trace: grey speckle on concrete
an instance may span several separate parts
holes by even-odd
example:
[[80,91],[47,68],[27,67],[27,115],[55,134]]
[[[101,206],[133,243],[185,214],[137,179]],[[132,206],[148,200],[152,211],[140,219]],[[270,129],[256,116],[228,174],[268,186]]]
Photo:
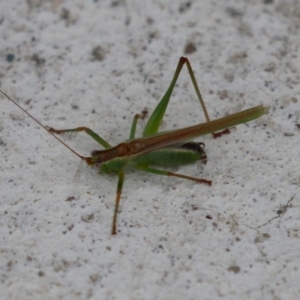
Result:
[[[299,299],[300,263],[300,59],[300,2],[283,0],[263,1],[210,1],[144,1],[12,0],[0,2],[0,87],[43,124],[54,128],[90,127],[114,146],[128,138],[132,117],[146,109],[151,112],[168,87],[180,56],[187,56],[190,60],[212,120],[260,104],[268,106],[269,114],[249,123],[236,126],[229,135],[215,140],[209,135],[196,139],[205,143],[208,160],[205,166],[200,163],[172,170],[186,175],[213,180],[211,187],[177,178],[163,177],[127,170],[118,218],[118,235],[110,235],[117,179],[114,175],[99,175],[96,169],[91,169],[6,98],[0,96],[0,216],[0,281],[1,299],[276,299]],[[185,66],[174,90],[161,130],[171,130],[205,121]],[[102,147],[83,133],[62,136],[63,140],[78,153],[88,156],[91,151]],[[137,136],[141,135],[145,120],[138,123]]]

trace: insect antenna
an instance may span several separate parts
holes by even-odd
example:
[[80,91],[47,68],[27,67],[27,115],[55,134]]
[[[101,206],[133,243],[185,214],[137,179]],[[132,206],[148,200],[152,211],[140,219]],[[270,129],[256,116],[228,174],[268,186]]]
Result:
[[81,156],[80,154],[79,154],[60,139],[54,134],[48,130],[47,126],[45,126],[34,117],[21,106],[14,100],[8,95],[3,91],[0,88],[0,92],[8,99],[13,103],[20,109],[25,113],[40,126],[44,129],[50,134],[57,140],[67,148],[73,153],[81,159],[86,160],[84,161],[88,162],[88,157]]

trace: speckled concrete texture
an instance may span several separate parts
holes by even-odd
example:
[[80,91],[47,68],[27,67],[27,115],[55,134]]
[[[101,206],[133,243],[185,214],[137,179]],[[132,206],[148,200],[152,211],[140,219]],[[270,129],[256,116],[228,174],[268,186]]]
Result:
[[[57,128],[90,127],[113,146],[128,139],[132,118],[145,109],[152,111],[168,87],[180,56],[187,56],[190,60],[212,120],[260,104],[268,106],[269,114],[249,123],[236,126],[229,135],[215,140],[209,135],[196,139],[205,143],[208,159],[206,166],[200,163],[172,170],[188,175],[213,180],[211,187],[176,178],[162,177],[127,169],[118,220],[118,235],[110,235],[117,179],[114,175],[99,175],[96,169],[90,168],[4,97],[0,96],[0,281],[1,299],[225,299],[299,299],[300,263],[300,58],[300,2],[283,0],[175,1],[144,1],[12,0],[0,2],[0,88],[12,97],[43,124]],[[161,130],[171,130],[205,121],[185,66],[174,90]],[[102,147],[83,133],[63,135],[63,141],[84,156]],[[138,123],[137,136],[141,135],[145,120]]]

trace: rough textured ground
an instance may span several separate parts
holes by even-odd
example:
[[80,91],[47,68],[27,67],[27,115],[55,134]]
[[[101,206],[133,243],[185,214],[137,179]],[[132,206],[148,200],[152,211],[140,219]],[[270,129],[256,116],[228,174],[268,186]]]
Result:
[[[97,175],[97,170],[88,167],[4,97],[0,98],[0,216],[0,281],[1,299],[266,299],[299,299],[300,261],[299,231],[300,227],[300,173],[299,168],[300,102],[300,6],[299,1],[274,0],[264,1],[147,1],[73,1],[12,0],[0,2],[0,87],[44,124],[59,128],[89,126],[114,145],[127,139],[134,114],[147,108],[151,112],[166,90],[180,56],[189,57],[212,119],[261,104],[268,105],[270,113],[255,121],[238,126],[228,135],[214,141],[210,135],[198,138],[206,144],[208,162],[204,167],[201,163],[177,169],[181,173],[213,180],[213,186],[209,187],[178,179],[161,177],[127,170],[118,222],[118,236],[110,235],[117,180],[114,176]],[[203,122],[204,118],[185,68],[175,89],[161,130],[169,130]],[[83,134],[64,136],[66,143],[84,155],[101,147]],[[145,123],[139,122],[138,135]]]

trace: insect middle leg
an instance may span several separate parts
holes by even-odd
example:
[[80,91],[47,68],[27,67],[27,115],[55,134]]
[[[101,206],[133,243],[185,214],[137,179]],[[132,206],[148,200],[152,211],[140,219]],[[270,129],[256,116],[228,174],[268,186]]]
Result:
[[136,114],[133,120],[130,132],[130,136],[129,139],[131,140],[135,138],[135,135],[137,123],[138,119],[144,120],[148,113],[147,109],[143,110],[141,114]]
[[125,176],[124,174],[124,170],[123,169],[118,172],[118,182],[116,196],[116,200],[114,212],[112,226],[112,235],[118,234],[117,233],[117,217],[119,205],[121,197],[122,190]]

